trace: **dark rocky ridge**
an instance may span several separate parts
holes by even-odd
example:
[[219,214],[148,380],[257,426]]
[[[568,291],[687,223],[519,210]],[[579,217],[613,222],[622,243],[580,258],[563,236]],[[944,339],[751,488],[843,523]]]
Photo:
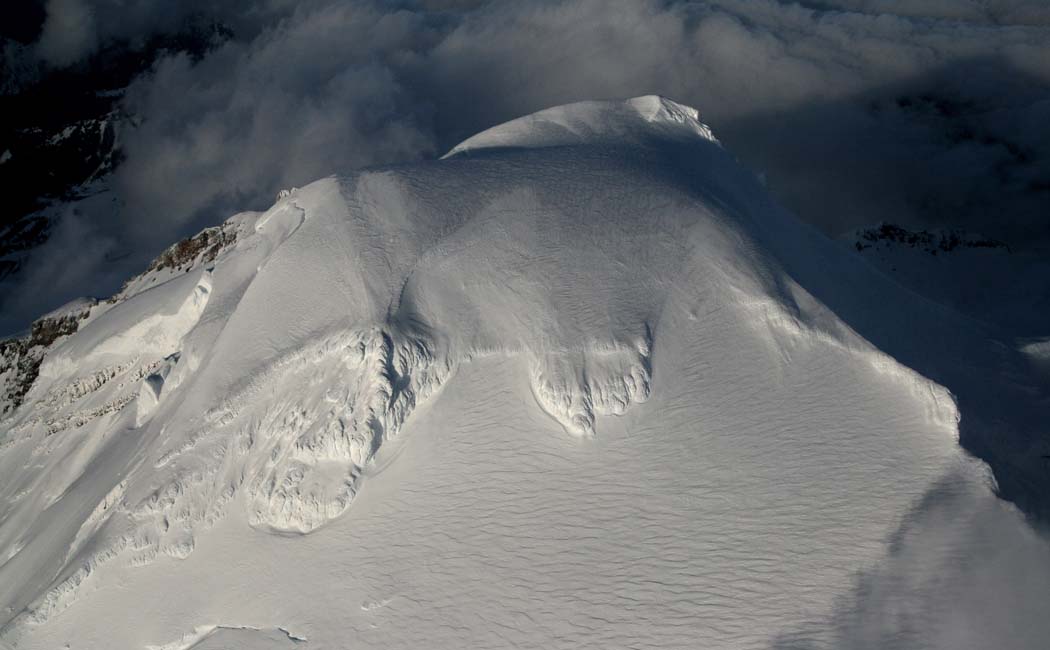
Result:
[[29,336],[0,341],[0,378],[4,379],[0,396],[0,415],[5,415],[19,406],[39,375],[39,368],[47,351],[54,342],[77,331],[81,321],[88,318],[93,302],[80,310],[54,317],[45,317],[33,322]]
[[882,242],[891,242],[921,249],[935,256],[939,252],[949,252],[959,248],[1001,248],[1009,251],[1009,247],[1003,242],[960,230],[930,231],[926,230],[912,231],[891,223],[883,223],[876,227],[860,231],[854,245],[858,252]]
[[[45,316],[33,322],[27,335],[0,341],[0,417],[20,406],[39,374],[39,368],[48,351],[61,338],[75,333],[101,301],[92,299],[73,310],[54,316]],[[203,264],[208,264],[237,241],[237,230],[232,224],[226,224],[208,228],[193,236],[180,241],[166,249],[148,266],[147,270],[125,283],[120,292],[101,302],[110,305],[117,304],[127,298],[144,277],[168,271],[174,274],[185,273]]]

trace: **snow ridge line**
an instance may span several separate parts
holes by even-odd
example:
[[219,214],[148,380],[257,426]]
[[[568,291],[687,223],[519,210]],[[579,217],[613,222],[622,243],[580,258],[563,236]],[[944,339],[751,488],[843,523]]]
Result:
[[924,376],[873,345],[842,321],[835,319],[835,332],[820,326],[820,314],[804,313],[796,298],[812,303],[811,309],[826,311],[825,307],[819,304],[800,287],[792,284],[790,293],[799,294],[794,297],[785,294],[780,301],[772,298],[757,300],[744,297],[744,292],[735,286],[732,290],[739,294],[738,305],[758,315],[748,321],[762,324],[767,338],[785,362],[789,360],[791,347],[801,344],[822,343],[860,358],[877,371],[907,385],[915,397],[926,406],[926,413],[929,421],[944,429],[949,430],[958,442],[960,415],[954,395],[944,386]]

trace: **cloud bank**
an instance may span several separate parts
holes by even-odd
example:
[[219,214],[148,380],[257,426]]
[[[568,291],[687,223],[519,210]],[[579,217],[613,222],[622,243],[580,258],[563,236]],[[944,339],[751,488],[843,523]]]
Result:
[[[697,107],[725,144],[768,179],[771,189],[802,217],[833,235],[882,220],[921,226],[958,226],[1044,249],[1050,242],[1045,205],[1050,201],[1050,7],[1038,0],[833,0],[789,3],[770,0],[663,1],[659,0],[474,1],[238,0],[211,12],[203,2],[51,0],[34,54],[53,66],[71,65],[106,44],[173,30],[189,18],[203,16],[230,26],[234,37],[199,59],[175,52],[164,55],[128,89],[124,106],[135,122],[120,135],[126,159],[111,179],[112,201],[79,206],[81,235],[94,243],[68,251],[53,242],[27,267],[4,301],[6,313],[35,314],[58,298],[113,289],[81,280],[127,276],[168,243],[242,209],[265,208],[279,189],[358,167],[439,156],[458,141],[489,126],[545,107],[585,99],[661,94]],[[77,274],[58,279],[49,266],[58,256],[77,256]]]

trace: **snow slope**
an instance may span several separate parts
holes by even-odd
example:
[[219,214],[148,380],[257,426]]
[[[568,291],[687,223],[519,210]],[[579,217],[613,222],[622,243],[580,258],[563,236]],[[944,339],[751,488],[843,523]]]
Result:
[[478,134],[436,161],[327,178],[286,194],[266,213],[238,215],[226,228],[238,234],[209,257],[138,278],[112,305],[48,349],[24,403],[0,424],[0,640],[18,648],[399,647],[989,647],[1040,647],[1040,603],[1050,596],[1050,548],[1013,507],[997,498],[989,469],[961,449],[959,441],[988,459],[1005,494],[1037,514],[1046,479],[1030,453],[1045,437],[1035,414],[1045,405],[1046,386],[1021,353],[1000,346],[978,326],[901,288],[858,257],[795,221],[720,146],[694,110],[656,96],[619,102],[589,102],[544,111]]

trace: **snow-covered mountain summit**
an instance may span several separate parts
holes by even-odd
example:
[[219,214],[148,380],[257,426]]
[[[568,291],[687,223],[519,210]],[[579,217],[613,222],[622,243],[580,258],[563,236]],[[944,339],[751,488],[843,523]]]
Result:
[[482,149],[521,148],[533,149],[562,146],[623,146],[652,144],[665,145],[669,140],[689,142],[699,139],[717,142],[709,127],[701,121],[698,110],[662,97],[650,95],[633,98],[622,102],[590,101],[555,107],[516,119],[489,129],[469,138],[452,149],[444,158],[455,156]]
[[[926,514],[988,513],[1027,549],[1043,549],[1015,512],[994,498],[988,471],[959,448],[959,412],[979,423],[1005,404],[1019,407],[1008,444],[963,431],[963,440],[1021,486],[1042,487],[1028,463],[1038,431],[1023,428],[1045,394],[1020,353],[995,345],[980,328],[904,290],[857,257],[784,213],[715,140],[695,110],[655,96],[619,102],[588,102],[543,111],[471,137],[440,160],[334,176],[285,194],[266,213],[245,213],[173,249],[113,299],[82,307],[71,328],[33,348],[36,375],[0,428],[0,620],[5,641],[21,647],[203,647],[218,634],[234,648],[307,642],[307,647],[628,646],[769,647],[788,637],[818,644],[851,632],[836,609],[853,592],[855,575],[886,559],[890,540],[921,546]],[[1013,378],[1007,387],[977,392],[974,368]],[[940,547],[966,553],[970,526],[937,537]],[[966,589],[970,577],[947,568],[937,578]],[[918,610],[922,625],[942,624],[934,607]],[[919,577],[909,598],[936,597]]]

